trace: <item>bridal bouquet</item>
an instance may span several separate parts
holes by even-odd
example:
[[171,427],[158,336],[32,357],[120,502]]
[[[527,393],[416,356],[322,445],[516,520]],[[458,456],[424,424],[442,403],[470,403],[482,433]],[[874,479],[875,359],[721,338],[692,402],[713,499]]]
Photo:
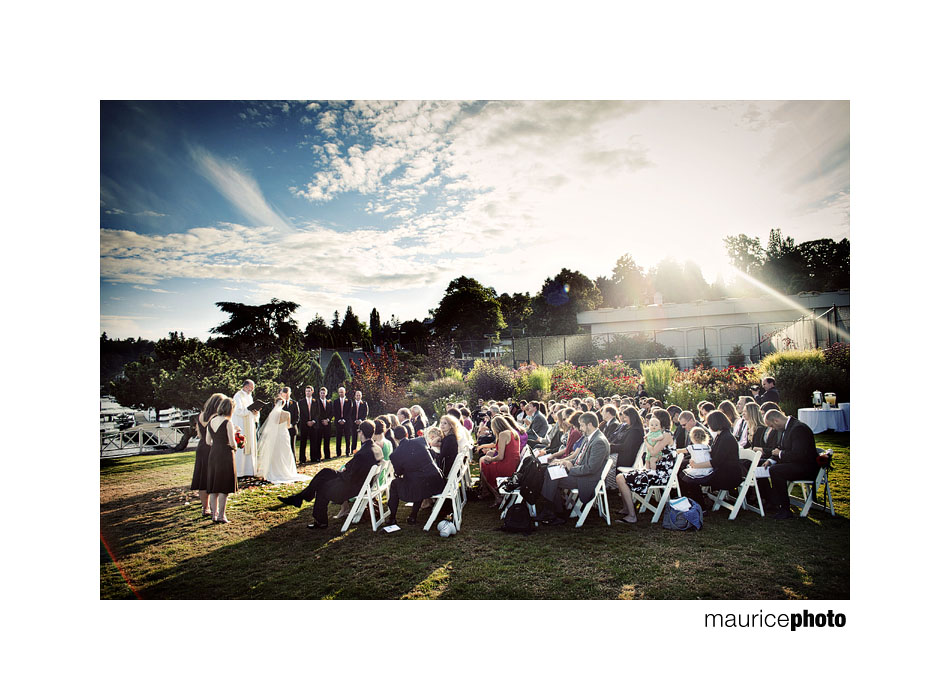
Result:
[[236,430],[235,437],[235,442],[238,449],[243,449],[245,444],[245,436],[240,432]]

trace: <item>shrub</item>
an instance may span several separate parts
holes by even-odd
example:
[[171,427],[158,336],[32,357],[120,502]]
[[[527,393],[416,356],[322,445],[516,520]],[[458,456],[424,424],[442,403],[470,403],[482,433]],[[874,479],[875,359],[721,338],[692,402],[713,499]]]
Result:
[[727,364],[732,367],[738,367],[745,365],[746,356],[740,343],[732,347],[727,357]]
[[831,345],[823,351],[825,362],[830,365],[846,372],[850,372],[850,344],[838,342]]
[[464,376],[461,370],[453,367],[449,367],[442,370],[442,377],[447,378],[451,378],[455,379],[459,381],[464,381]]
[[[464,397],[467,393],[467,384],[463,381],[450,376],[430,381],[414,381],[409,385],[412,393],[412,403],[418,403],[429,417],[436,411],[437,404],[440,400],[443,412],[447,401],[454,402]],[[453,400],[447,397],[458,397]]]
[[713,364],[711,356],[707,348],[705,347],[699,350],[693,360],[693,369],[702,369],[711,368]]
[[475,361],[473,368],[465,377],[469,398],[469,404],[475,406],[479,397],[486,400],[493,399],[506,399],[515,395],[516,388],[515,373],[512,369],[494,362],[480,359]]
[[669,391],[667,397],[667,405],[675,405],[679,406],[685,410],[690,410],[695,412],[697,404],[701,401],[710,400],[710,392],[705,388],[689,380],[683,380],[674,382]]
[[331,397],[336,394],[338,387],[343,386],[348,386],[351,380],[351,376],[338,352],[334,352],[328,364],[325,375],[325,386],[327,387],[329,396]]
[[[760,382],[759,373],[756,368],[744,367],[732,367],[725,369],[695,369],[678,373],[674,379],[674,391],[681,385],[685,387],[676,395],[684,400],[695,394],[705,393],[704,397],[692,401],[689,405],[694,408],[697,401],[708,400],[716,404],[727,399],[735,402],[740,395],[751,395],[751,387]],[[668,402],[686,407],[673,397],[672,391]]]
[[462,393],[460,394],[451,394],[447,396],[438,398],[433,401],[434,412],[436,416],[441,416],[446,414],[446,407],[448,403],[457,403],[465,399],[466,394]]
[[516,390],[515,397],[520,399],[535,400],[541,399],[551,392],[552,384],[552,371],[548,368],[531,363],[520,367],[515,373]]
[[675,366],[668,360],[659,360],[654,362],[642,362],[640,370],[644,380],[646,390],[649,395],[665,402],[673,380],[677,373]]
[[[371,405],[373,413],[394,412],[405,404],[407,385],[399,382],[405,375],[405,368],[392,347],[383,346],[379,354],[369,353],[357,363],[353,360],[349,361],[352,372],[352,389],[363,392],[363,398]],[[319,383],[313,385],[319,388]]]
[[786,414],[794,416],[798,408],[810,406],[812,391],[835,392],[839,403],[847,401],[849,392],[849,374],[842,369],[826,362],[825,355],[821,349],[814,350],[788,350],[772,353],[763,359],[758,368],[762,376],[771,376],[775,378],[780,397],[780,405]]
[[639,380],[638,372],[633,369],[618,356],[611,360],[600,360],[595,364],[580,371],[578,379],[596,396],[603,396],[615,393],[634,393],[625,387],[623,391],[617,391],[618,387],[636,386]]

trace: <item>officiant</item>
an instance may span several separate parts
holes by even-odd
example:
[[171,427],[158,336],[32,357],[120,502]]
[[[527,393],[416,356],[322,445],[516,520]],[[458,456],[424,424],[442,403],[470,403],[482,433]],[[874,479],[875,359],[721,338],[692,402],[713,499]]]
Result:
[[259,410],[252,411],[248,410],[253,402],[254,381],[248,379],[244,382],[243,386],[233,397],[234,405],[233,422],[246,438],[243,449],[237,450],[235,458],[236,477],[255,476],[257,469],[257,424],[259,420]]

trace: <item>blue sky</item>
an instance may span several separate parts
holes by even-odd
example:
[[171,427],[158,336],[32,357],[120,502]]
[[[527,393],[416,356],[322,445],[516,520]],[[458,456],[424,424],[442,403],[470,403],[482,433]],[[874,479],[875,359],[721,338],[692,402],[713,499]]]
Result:
[[383,318],[423,318],[453,278],[465,273],[503,292],[536,292],[545,278],[567,266],[591,276],[609,275],[616,259],[627,251],[646,268],[670,255],[697,260],[708,280],[730,276],[721,239],[739,233],[764,237],[775,226],[797,239],[850,236],[850,115],[848,102],[365,102],[273,101],[269,102],[101,102],[100,257],[100,327],[111,336],[158,338],[175,329],[202,338],[224,317],[213,305],[222,299],[257,304],[276,297],[301,303],[297,318],[302,327],[318,312],[326,319],[350,304],[364,321],[375,305]]

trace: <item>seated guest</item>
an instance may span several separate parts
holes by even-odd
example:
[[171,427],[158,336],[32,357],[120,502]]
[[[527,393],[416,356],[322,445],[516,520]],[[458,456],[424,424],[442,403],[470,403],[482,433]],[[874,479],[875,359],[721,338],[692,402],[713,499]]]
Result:
[[744,449],[754,449],[759,446],[761,452],[765,446],[766,435],[768,428],[765,424],[758,404],[753,401],[746,402],[742,409],[742,413],[748,429],[744,433],[746,440],[739,442],[740,447]]
[[480,425],[477,431],[476,450],[480,452],[484,452],[489,449],[493,448],[495,439],[490,427],[490,425]]
[[652,435],[644,435],[644,440],[647,444],[646,451],[649,466],[645,470],[639,465],[635,465],[638,469],[617,479],[617,488],[623,502],[623,507],[620,513],[622,522],[632,524],[637,521],[631,493],[635,491],[641,496],[645,496],[650,486],[665,486],[670,477],[676,458],[669,413],[664,409],[656,409],[649,422],[649,428]]
[[514,474],[520,462],[520,455],[517,449],[519,442],[517,436],[503,418],[497,416],[493,421],[491,426],[495,439],[496,450],[494,454],[481,457],[479,464],[482,484],[491,492],[495,499],[494,505],[498,506],[502,499],[498,491],[497,482],[497,477],[509,477]]
[[772,402],[766,402],[759,405],[763,417],[771,410],[781,410],[780,406],[776,403]]
[[[678,422],[683,432],[684,436],[693,428],[698,426],[709,432],[707,428],[696,421],[694,414],[690,411],[682,411],[679,415]],[[688,443],[685,439],[682,444],[678,443],[676,445],[676,449],[684,449]]]
[[621,428],[621,423],[618,419],[617,409],[612,405],[607,404],[603,409],[605,422],[602,430],[609,443],[613,441],[617,431]]
[[779,400],[779,393],[776,387],[776,383],[774,377],[764,377],[761,382],[762,387],[764,391],[755,397],[755,400],[760,406],[767,402],[773,402],[777,403]]
[[[682,451],[689,454],[692,465],[702,465],[711,463],[711,452],[708,444],[709,440],[709,435],[702,427],[696,426],[689,433],[690,444]],[[682,472],[691,477],[700,477],[707,476],[713,472],[711,466],[689,466]]]
[[406,428],[407,432],[410,436],[415,436],[415,432],[412,425],[412,416],[410,410],[407,408],[403,407],[398,410],[396,415],[397,417],[398,424]]
[[567,434],[567,438],[564,448],[552,454],[548,464],[553,464],[560,460],[569,460],[579,454],[580,442],[585,438],[580,427],[580,420],[581,412],[577,411],[564,414],[562,431]]
[[465,432],[458,420],[453,415],[442,415],[438,426],[443,436],[437,463],[445,478],[448,478],[451,469],[459,453],[467,454],[470,449],[470,438]]
[[732,401],[724,400],[718,405],[718,410],[724,413],[729,420],[732,426],[731,431],[733,435],[741,445],[742,440],[741,437],[745,430],[745,423]]
[[704,476],[693,477],[683,473],[679,476],[680,493],[699,503],[705,512],[712,506],[702,491],[702,486],[708,486],[715,490],[736,488],[743,478],[739,457],[739,446],[731,432],[731,422],[721,411],[713,410],[707,416],[707,424],[713,436],[709,463],[690,463],[691,468],[713,470]]
[[525,405],[525,413],[528,420],[528,427],[526,431],[527,443],[532,449],[541,444],[547,434],[548,424],[546,418],[540,411],[540,406],[538,401],[531,401]]
[[618,454],[616,462],[618,467],[632,467],[636,456],[643,442],[644,432],[638,414],[634,408],[628,407],[623,413],[623,424],[614,434],[614,438],[610,443],[610,452]]
[[328,527],[327,507],[330,501],[341,504],[350,498],[358,495],[371,468],[382,461],[382,449],[372,440],[375,430],[374,424],[364,420],[359,427],[359,433],[362,443],[359,449],[347,463],[339,470],[325,468],[319,471],[303,491],[290,497],[277,497],[284,504],[300,507],[304,501],[314,501],[313,514],[314,522],[307,526],[312,529]]
[[783,435],[779,444],[772,452],[770,456],[776,463],[769,466],[769,479],[757,479],[760,492],[777,512],[772,516],[780,520],[793,517],[790,507],[787,485],[789,481],[805,479],[815,480],[820,468],[817,462],[817,454],[814,435],[810,427],[791,416],[787,417],[778,410],[770,410],[765,417],[765,421],[768,426],[776,430],[783,429]]
[[523,427],[517,423],[513,417],[509,414],[502,414],[502,418],[504,418],[509,425],[517,434],[519,438],[519,452],[523,450],[527,444],[527,435],[525,432]]
[[541,490],[542,496],[553,508],[553,515],[543,520],[547,524],[561,524],[566,522],[568,514],[561,491],[563,489],[579,489],[579,502],[586,503],[591,500],[609,455],[609,444],[604,436],[597,428],[596,415],[592,412],[586,412],[579,417],[581,428],[587,441],[587,445],[574,465],[564,465],[569,474],[561,479],[551,480],[549,470],[544,470],[544,479]]
[[417,436],[421,435],[424,430],[428,427],[428,420],[421,406],[417,404],[412,406],[410,409],[412,418],[411,418],[413,434]]
[[407,523],[416,524],[418,512],[423,501],[441,492],[444,486],[444,480],[431,456],[425,438],[417,438],[407,439],[405,427],[398,426],[394,431],[397,443],[390,458],[396,477],[390,485],[388,505],[390,514],[387,525],[396,524],[399,501],[409,502],[413,504]]
[[474,428],[474,423],[471,418],[471,414],[468,408],[463,406],[461,409],[459,409],[461,416],[461,422],[463,426],[467,431],[471,432]]
[[[438,426],[432,425],[425,430],[423,436],[425,439],[431,456],[434,461],[441,471],[440,461],[441,444],[444,436],[441,430]],[[443,473],[443,478],[447,478],[447,474]]]
[[715,405],[711,402],[707,401],[701,401],[698,406],[699,421],[704,424],[706,423],[706,418],[708,414],[716,409]]

